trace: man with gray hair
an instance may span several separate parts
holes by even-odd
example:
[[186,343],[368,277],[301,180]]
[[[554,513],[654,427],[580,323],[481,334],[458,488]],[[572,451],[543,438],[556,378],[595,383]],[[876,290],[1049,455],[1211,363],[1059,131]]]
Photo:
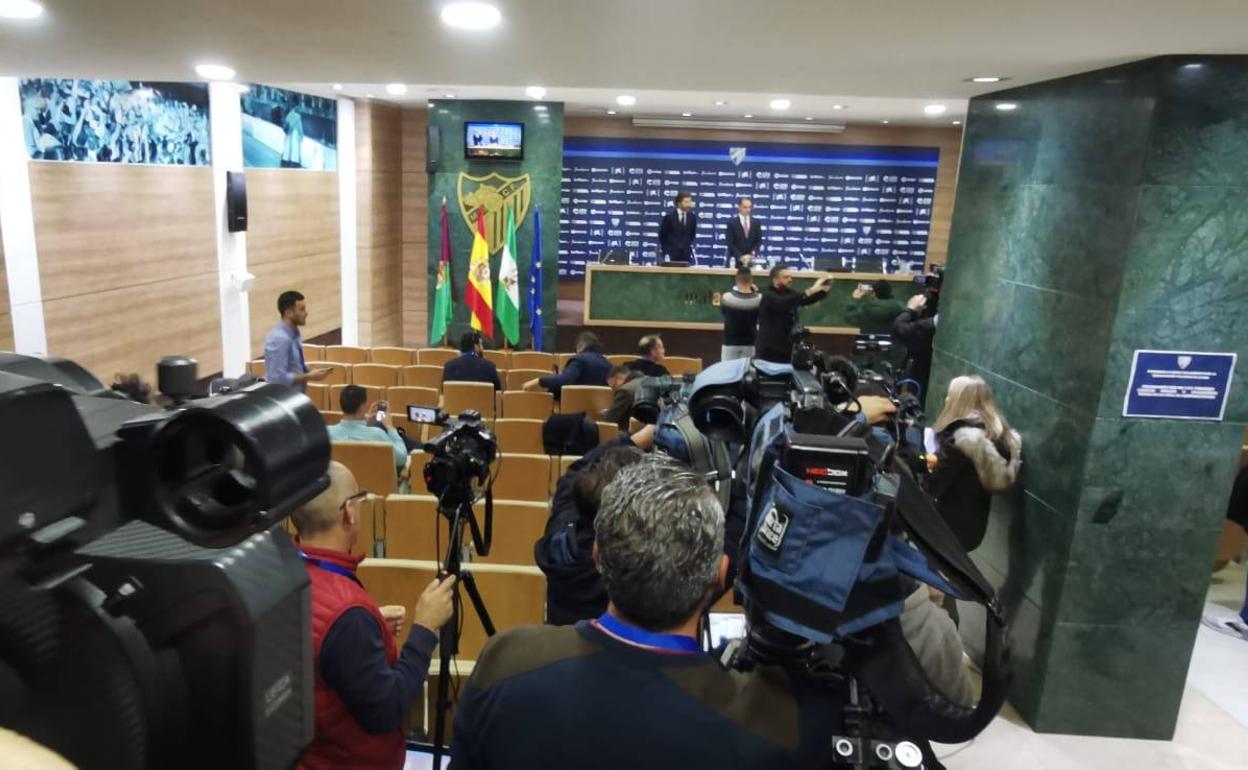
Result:
[[777,669],[759,668],[749,673],[725,670],[699,647],[698,628],[703,611],[723,588],[729,563],[723,552],[724,514],[705,480],[664,456],[652,455],[621,469],[604,489],[595,523],[593,552],[610,600],[605,614],[572,626],[519,627],[493,638],[482,652],[456,710],[451,754],[453,768],[527,770],[553,766],[687,770],[692,767],[771,768],[824,767],[830,762],[828,737],[840,721],[840,706],[822,689],[790,679]]

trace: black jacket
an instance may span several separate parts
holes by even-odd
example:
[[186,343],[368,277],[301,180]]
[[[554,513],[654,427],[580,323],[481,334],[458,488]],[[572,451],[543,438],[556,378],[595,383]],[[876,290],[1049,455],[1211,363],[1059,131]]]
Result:
[[740,215],[733,215],[726,228],[727,256],[728,254],[727,266],[734,269],[740,266],[739,259],[743,255],[756,253],[762,242],[762,224],[754,217],[750,216],[750,230],[748,234],[744,233]]
[[735,288],[721,295],[720,306],[724,319],[724,331],[723,346],[754,346],[756,338],[758,319],[762,296],[760,292],[741,293]]
[[1022,454],[1021,437],[1012,429],[1001,441],[990,441],[982,423],[972,420],[958,420],[945,427],[937,436],[939,444],[937,465],[925,480],[925,488],[936,501],[939,510],[968,553],[979,546],[985,534],[990,510],[992,493],[1007,491],[1015,482],[1021,465]]
[[562,372],[540,378],[539,382],[542,387],[551,391],[557,399],[564,385],[583,385],[606,386],[608,375],[612,366],[610,362],[603,354],[599,346],[591,346],[576,354],[567,364]]
[[932,349],[936,328],[936,321],[934,317],[924,317],[915,311],[906,308],[893,322],[893,335],[907,350],[906,376],[919,382],[926,394],[932,359]]
[[492,362],[471,352],[461,354],[444,365],[443,382],[479,382],[492,384],[496,390],[503,390],[496,365]]
[[827,297],[828,292],[824,291],[808,296],[803,292],[790,289],[780,290],[773,286],[766,290],[763,294],[759,308],[756,356],[764,360],[779,363],[789,363],[792,355],[792,342],[789,336],[797,322],[799,307],[816,303]]
[[638,358],[624,365],[633,372],[639,372],[645,376],[650,377],[670,376],[670,372],[662,365],[645,358]]
[[692,249],[696,236],[697,216],[691,211],[685,213],[685,225],[681,225],[677,211],[673,209],[665,214],[661,222],[659,230],[659,240],[661,251],[666,257],[668,261],[676,261],[693,262],[693,254]]

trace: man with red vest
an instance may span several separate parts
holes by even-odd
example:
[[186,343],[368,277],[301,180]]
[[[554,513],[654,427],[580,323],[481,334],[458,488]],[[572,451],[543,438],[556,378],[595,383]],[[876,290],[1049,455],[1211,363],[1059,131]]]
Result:
[[401,770],[405,760],[405,723],[411,707],[421,691],[438,638],[437,631],[450,619],[454,577],[432,581],[417,601],[411,632],[400,653],[395,639],[403,631],[404,607],[379,607],[356,578],[356,570],[363,557],[350,554],[359,534],[359,505],[368,492],[361,491],[351,472],[338,462],[330,463],[330,488],[293,514],[299,545],[311,581],[315,692],[315,738],[298,766],[305,770]]

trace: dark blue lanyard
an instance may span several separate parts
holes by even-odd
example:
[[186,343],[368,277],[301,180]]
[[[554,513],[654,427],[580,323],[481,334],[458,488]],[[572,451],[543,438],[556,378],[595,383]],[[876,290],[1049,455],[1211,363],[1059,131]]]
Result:
[[362,584],[356,575],[350,570],[339,565],[323,561],[310,556],[306,553],[300,550],[300,555],[303,560],[309,564],[320,569],[347,577],[362,586]]
[[608,613],[605,613],[593,622],[602,630],[610,635],[633,645],[656,650],[680,654],[701,653],[701,648],[697,640],[684,636],[649,632],[626,624]]

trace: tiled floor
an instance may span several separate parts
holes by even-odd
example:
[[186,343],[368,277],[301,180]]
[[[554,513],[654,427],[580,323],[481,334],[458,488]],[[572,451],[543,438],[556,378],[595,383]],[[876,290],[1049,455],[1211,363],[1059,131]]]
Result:
[[[1201,628],[1196,642],[1175,738],[1170,742],[1140,741],[1043,734],[1034,733],[1009,709],[972,743],[960,747],[942,746],[936,751],[950,770],[1248,770],[1248,643]],[[1245,567],[1241,565],[1229,567],[1213,579],[1209,601],[1228,608],[1239,608],[1244,601]]]

